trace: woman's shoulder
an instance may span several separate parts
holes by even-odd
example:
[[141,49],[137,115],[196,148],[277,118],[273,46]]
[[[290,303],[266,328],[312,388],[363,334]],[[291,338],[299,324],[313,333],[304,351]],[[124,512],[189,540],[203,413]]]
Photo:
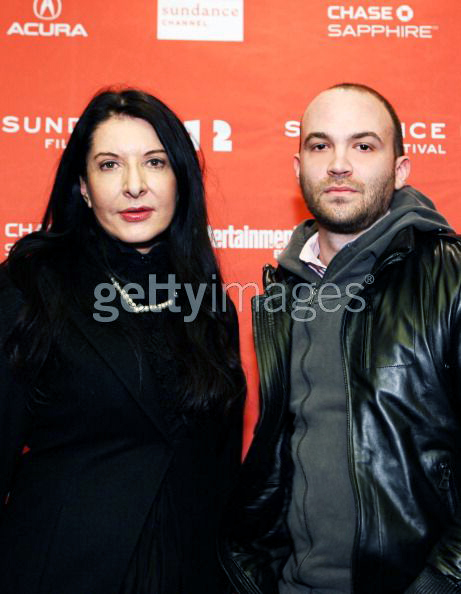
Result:
[[14,284],[9,275],[6,267],[3,264],[0,268],[0,321],[2,322],[2,326],[9,321],[15,319],[18,314],[20,308],[24,302],[23,296],[19,288]]
[[14,284],[8,272],[8,268],[4,262],[0,267],[0,297],[9,292],[20,291]]

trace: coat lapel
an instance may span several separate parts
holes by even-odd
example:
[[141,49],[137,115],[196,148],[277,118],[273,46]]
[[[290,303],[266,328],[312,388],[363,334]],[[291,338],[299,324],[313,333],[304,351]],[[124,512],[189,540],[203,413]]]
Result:
[[111,322],[101,323],[89,318],[82,312],[72,310],[71,315],[72,321],[123,384],[130,394],[164,437],[166,441],[170,443],[172,438],[168,430],[168,425],[161,406],[150,387],[155,386],[155,380],[148,364],[144,359],[139,359],[129,340],[115,329],[111,327]]

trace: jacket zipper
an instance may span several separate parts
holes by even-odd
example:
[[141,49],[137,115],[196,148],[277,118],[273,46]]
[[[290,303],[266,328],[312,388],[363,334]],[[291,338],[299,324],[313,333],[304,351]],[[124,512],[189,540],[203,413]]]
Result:
[[440,465],[440,469],[442,473],[442,476],[439,484],[439,488],[443,490],[449,490],[450,486],[451,470],[447,462],[441,462]]
[[341,333],[342,345],[341,354],[346,395],[346,410],[347,432],[347,454],[349,469],[349,474],[354,494],[354,501],[356,513],[356,528],[354,538],[350,564],[351,570],[351,593],[353,594],[354,590],[354,561],[357,555],[358,541],[358,536],[361,530],[361,520],[358,503],[359,497],[358,487],[354,470],[354,464],[352,450],[352,431],[350,394],[348,376],[344,352],[344,348],[345,342],[344,338],[345,330],[345,322],[346,314],[343,314]]
[[311,306],[313,304],[316,294],[317,296],[318,290],[315,286],[313,286],[308,299],[307,302],[306,302],[308,306]]
[[455,514],[456,503],[452,487],[452,473],[451,468],[448,462],[442,461],[439,466],[441,473],[441,478],[438,486],[441,491],[445,492],[451,512]]
[[365,311],[365,319],[364,338],[362,348],[363,348],[362,355],[362,365],[363,369],[369,369],[371,365],[371,355],[370,357],[371,349],[371,343],[372,321],[372,309],[371,304],[367,303]]

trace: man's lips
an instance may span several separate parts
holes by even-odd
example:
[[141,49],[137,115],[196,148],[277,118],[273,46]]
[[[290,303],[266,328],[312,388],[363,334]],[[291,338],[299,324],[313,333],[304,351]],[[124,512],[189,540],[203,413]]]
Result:
[[355,188],[347,186],[330,186],[325,189],[326,194],[332,192],[330,193],[353,192],[357,192],[359,191]]

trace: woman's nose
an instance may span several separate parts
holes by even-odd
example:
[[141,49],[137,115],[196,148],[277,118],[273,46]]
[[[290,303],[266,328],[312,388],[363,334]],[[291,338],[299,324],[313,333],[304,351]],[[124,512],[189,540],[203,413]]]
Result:
[[145,193],[147,188],[142,169],[136,165],[132,165],[127,167],[125,174],[123,191],[130,197],[137,198],[141,196]]

